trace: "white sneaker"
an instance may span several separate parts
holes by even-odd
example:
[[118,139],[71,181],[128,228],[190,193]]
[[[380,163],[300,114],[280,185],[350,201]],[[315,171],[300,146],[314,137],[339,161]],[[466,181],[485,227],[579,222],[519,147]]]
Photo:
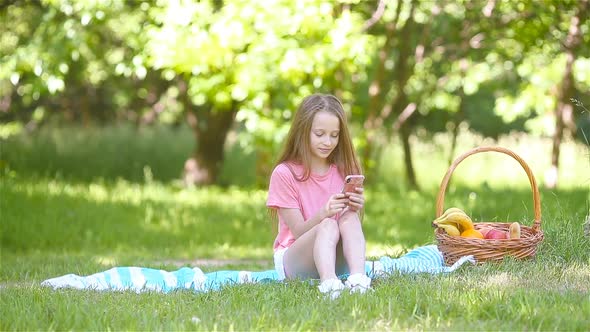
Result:
[[349,276],[345,283],[345,285],[349,288],[351,293],[359,293],[363,294],[370,289],[371,279],[364,274],[358,273]]
[[320,292],[326,295],[330,296],[330,300],[334,300],[339,297],[341,293],[346,287],[342,282],[342,281],[336,278],[332,278],[334,279],[329,279],[322,281],[318,287]]

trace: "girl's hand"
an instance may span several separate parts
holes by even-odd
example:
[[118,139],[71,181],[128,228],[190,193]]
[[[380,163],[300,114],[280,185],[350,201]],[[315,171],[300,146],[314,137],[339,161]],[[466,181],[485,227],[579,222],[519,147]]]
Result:
[[349,203],[349,199],[347,198],[346,194],[339,193],[331,196],[326,204],[325,203],[323,214],[324,212],[324,217],[322,219],[331,217],[342,211],[346,208]]
[[364,188],[362,187],[356,187],[354,192],[349,192],[345,193],[345,194],[348,199],[348,205],[349,209],[353,211],[357,211],[361,210],[364,206],[365,199],[364,198]]

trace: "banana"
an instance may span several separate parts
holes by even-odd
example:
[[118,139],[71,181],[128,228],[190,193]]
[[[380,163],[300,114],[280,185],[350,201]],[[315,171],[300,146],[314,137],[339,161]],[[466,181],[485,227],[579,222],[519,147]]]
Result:
[[437,223],[440,220],[444,220],[448,215],[449,214],[455,212],[465,213],[464,211],[460,209],[455,207],[451,207],[444,211],[444,213],[439,217],[434,220],[433,223]]
[[443,229],[444,229],[447,234],[453,236],[460,236],[460,232],[458,228],[455,226],[448,224],[440,224],[437,226]]
[[435,223],[436,225],[447,224],[453,225],[457,225],[459,230],[463,232],[467,230],[474,229],[473,223],[470,217],[464,213],[460,212],[452,212],[447,215],[445,219],[442,220]]

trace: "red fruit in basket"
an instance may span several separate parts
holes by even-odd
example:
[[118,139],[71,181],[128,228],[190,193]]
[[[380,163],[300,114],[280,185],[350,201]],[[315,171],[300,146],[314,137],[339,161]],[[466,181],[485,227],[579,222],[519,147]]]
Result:
[[483,226],[479,228],[478,227],[479,232],[483,235],[484,238],[486,238],[487,233],[494,228],[487,226]]
[[496,229],[490,229],[485,236],[485,239],[508,239],[508,234],[507,232]]

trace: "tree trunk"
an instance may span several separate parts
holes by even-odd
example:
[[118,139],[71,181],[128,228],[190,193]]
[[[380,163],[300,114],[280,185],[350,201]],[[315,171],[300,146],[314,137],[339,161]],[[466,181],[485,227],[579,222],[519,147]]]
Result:
[[566,63],[564,71],[563,79],[559,88],[557,106],[555,113],[555,131],[553,137],[551,164],[551,168],[546,175],[545,183],[548,188],[555,188],[558,183],[558,176],[560,152],[560,147],[564,133],[564,115],[572,113],[572,105],[570,100],[574,95],[574,88],[573,65],[576,59],[576,52],[582,41],[581,34],[581,25],[586,19],[590,8],[588,0],[583,0],[579,2],[578,10],[571,20],[568,34],[564,43],[566,58]]
[[452,130],[451,147],[449,152],[448,161],[448,166],[450,166],[454,160],[455,156],[455,151],[457,146],[460,124],[464,121],[465,117],[465,94],[463,89],[459,89],[458,93],[460,98],[460,102],[457,113],[453,116],[453,122],[454,126]]
[[186,185],[210,185],[215,183],[222,167],[224,156],[224,148],[227,135],[234,121],[237,111],[237,107],[233,107],[229,110],[220,111],[210,108],[204,111],[203,109],[191,112],[196,118],[196,122],[193,127],[196,143],[196,147],[193,154],[193,157],[187,160],[184,167],[184,180]]
[[[398,90],[398,94],[391,104],[391,111],[399,115],[408,105],[408,99],[405,90],[405,86],[414,70],[413,65],[411,68],[408,60],[411,58],[412,50],[416,50],[411,43],[412,37],[416,31],[413,16],[416,6],[416,2],[412,0],[410,7],[409,16],[400,33],[405,37],[402,43],[400,43],[398,56],[395,63],[394,78],[396,82]],[[407,121],[405,121],[399,125],[401,139],[403,144],[405,167],[408,183],[411,189],[420,190],[417,181],[412,158],[410,140],[411,129]],[[383,115],[384,119],[388,115]]]
[[377,115],[384,108],[384,95],[389,90],[390,84],[385,83],[388,77],[385,68],[385,63],[389,56],[389,50],[391,46],[389,41],[389,37],[385,37],[388,38],[383,49],[378,52],[379,59],[375,76],[369,87],[369,104],[367,117],[364,123],[364,130],[366,137],[366,144],[362,156],[363,167],[366,171],[373,167],[372,162],[374,150],[376,142],[376,132],[382,127],[382,123]]
[[[454,127],[452,130],[451,145],[448,157],[448,164],[449,168],[450,166],[454,160],[455,156],[455,152],[457,145],[459,130],[459,126],[460,122],[458,121],[453,121]],[[462,100],[461,103],[463,103]]]
[[187,122],[193,131],[196,145],[192,157],[185,162],[183,174],[183,180],[186,185],[210,185],[215,183],[222,167],[224,156],[224,148],[227,135],[233,123],[238,110],[238,105],[233,102],[228,110],[215,109],[212,105],[208,104],[201,106],[194,106],[188,93],[188,84],[184,78],[178,77],[177,84],[181,98],[178,99],[182,102],[186,114]]
[[[566,110],[564,109],[572,106],[571,105],[563,103],[560,96],[555,114],[555,131],[553,135],[552,142],[551,167],[545,176],[545,185],[549,188],[556,188],[558,181],[558,176],[560,152],[560,146],[563,138],[564,126],[563,115]],[[567,84],[566,82],[571,80],[565,76],[562,84],[561,91],[566,94],[570,93],[564,89]],[[568,71],[568,67],[566,64],[566,72]],[[568,62],[570,61],[568,56]]]
[[408,183],[411,189],[420,190],[417,180],[415,171],[413,165],[413,160],[411,151],[410,136],[411,132],[408,126],[402,126],[400,131],[400,135],[402,142],[404,154],[404,161]]
[[367,113],[367,117],[363,125],[365,134],[366,144],[361,157],[364,171],[370,171],[373,167],[374,152],[376,144],[376,133],[382,126],[382,120],[379,116],[385,106],[385,96],[389,91],[391,87],[391,76],[389,70],[386,69],[386,61],[391,57],[395,36],[396,28],[401,11],[403,2],[397,2],[395,16],[391,22],[385,24],[385,42],[383,47],[378,53],[377,65],[375,71],[375,75],[369,87],[368,93],[369,95],[369,103]]

